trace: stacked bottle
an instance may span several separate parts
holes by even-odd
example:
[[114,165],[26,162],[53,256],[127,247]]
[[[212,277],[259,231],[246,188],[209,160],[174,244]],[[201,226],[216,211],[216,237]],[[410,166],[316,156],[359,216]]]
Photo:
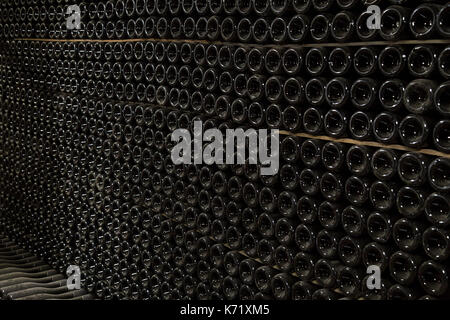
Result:
[[[449,143],[450,50],[448,46],[450,6],[446,2],[315,0],[300,1],[154,0],[75,1],[80,9],[80,28],[67,29],[67,2],[44,0],[30,4],[13,0],[0,3],[0,100],[2,111],[0,121],[0,229],[18,244],[40,256],[61,273],[70,265],[80,265],[85,289],[103,299],[337,299],[341,298],[392,299],[440,298],[448,296],[448,259],[450,252]],[[203,129],[258,128],[289,130],[280,139],[280,171],[268,177],[247,157],[239,165],[173,164],[171,155],[175,142],[170,138],[177,128],[193,133],[194,121],[203,121]],[[367,29],[367,5],[378,4],[381,11],[380,30]],[[367,287],[367,268],[374,265],[381,269],[381,289],[371,290]],[[423,152],[424,147],[440,152]]]

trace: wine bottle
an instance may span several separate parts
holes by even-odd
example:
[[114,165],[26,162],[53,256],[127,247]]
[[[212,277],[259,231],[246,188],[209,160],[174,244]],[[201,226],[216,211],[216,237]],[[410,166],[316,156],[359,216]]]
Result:
[[274,269],[267,266],[261,266],[256,269],[254,273],[254,279],[256,287],[257,285],[258,290],[262,292],[263,293],[271,293],[271,280],[275,275],[275,271]]
[[298,200],[297,213],[297,214],[301,222],[308,223],[313,223],[316,219],[317,218],[318,206],[317,202],[314,198],[307,196],[303,196]]
[[392,113],[387,112],[383,112],[378,114],[373,121],[373,134],[377,140],[383,143],[392,143],[397,140],[398,130],[399,120],[398,122],[397,116]]
[[438,25],[436,17],[442,7],[439,5],[428,4],[426,3],[415,8],[410,17],[409,22],[410,29],[414,37],[420,39],[426,39],[432,37],[436,30]]
[[274,276],[271,281],[271,285],[272,293],[275,299],[278,300],[286,300],[290,298],[291,294],[292,286],[295,282],[292,276],[288,274],[284,273],[279,273]]
[[337,282],[337,278],[339,273],[344,267],[339,261],[335,260],[329,260],[321,259],[316,262],[314,269],[314,275],[317,280],[323,287],[328,288],[332,288],[336,286]]
[[429,121],[423,117],[418,115],[409,115],[404,118],[400,123],[399,128],[399,134],[402,141],[406,146],[408,146],[417,148],[426,146],[430,129],[429,128]]
[[354,37],[355,33],[355,19],[353,15],[350,11],[341,11],[332,18],[331,25],[331,34],[333,38],[337,41],[342,42],[348,42]]
[[371,170],[370,163],[371,154],[368,148],[366,147],[354,145],[348,149],[346,156],[346,160],[347,166],[351,173],[358,176],[364,176],[368,174]]
[[448,289],[448,269],[443,265],[431,260],[429,260],[422,263],[419,268],[418,272],[418,276],[419,282],[423,289],[429,294],[435,296],[440,296],[445,295]]
[[450,71],[448,61],[450,53],[450,49],[448,48],[446,48],[442,50],[438,57],[438,63],[437,63],[440,74],[447,79],[449,79],[450,77]]
[[325,101],[325,88],[326,84],[325,79],[321,78],[312,78],[306,83],[305,88],[305,97],[308,102],[309,103],[315,106],[319,106],[323,104]]
[[342,209],[340,205],[336,203],[334,203],[327,201],[325,201],[320,204],[318,212],[318,219],[321,224],[324,228],[328,230],[332,230],[337,228],[340,222],[340,217]]
[[432,109],[433,105],[433,96],[437,86],[435,82],[431,80],[421,79],[417,79],[409,83],[405,89],[403,98],[404,102],[405,108],[409,111],[416,114],[422,114]]
[[434,260],[443,261],[447,260],[450,253],[450,242],[449,240],[450,236],[447,230],[440,229],[433,226],[423,232],[422,240],[424,249],[427,255]]
[[357,19],[356,22],[356,32],[360,40],[365,41],[373,40],[377,37],[378,33],[376,29],[372,29],[368,28],[367,23],[368,19],[372,16],[372,12],[368,12],[366,11],[362,13],[361,13]]
[[417,276],[417,272],[420,265],[423,262],[423,258],[420,256],[407,253],[401,251],[397,251],[390,257],[389,268],[391,277],[399,283],[403,285],[410,285],[414,281]]
[[383,11],[381,15],[380,26],[380,34],[383,39],[388,40],[399,40],[405,35],[408,30],[407,28],[408,20],[411,14],[410,9],[397,5],[392,5],[387,8]]
[[398,191],[397,198],[397,207],[400,213],[410,218],[415,218],[423,212],[425,200],[428,195],[428,192],[417,188],[407,187],[403,187]]
[[355,70],[359,75],[364,76],[368,76],[374,74],[377,70],[377,64],[379,53],[376,48],[370,47],[361,47],[354,53],[353,58],[353,66]]
[[[287,26],[287,34],[290,41],[294,43],[299,43],[305,40],[308,36],[310,29],[310,19],[305,15],[300,13],[300,14],[293,16],[289,22]],[[293,3],[294,7],[296,6],[296,3]]]
[[450,33],[450,29],[447,22],[444,21],[448,15],[449,9],[450,11],[448,4],[447,5],[442,7],[439,11],[436,17],[437,22],[437,26],[436,24],[438,30],[444,37],[448,37]]
[[412,252],[420,248],[421,242],[421,235],[424,230],[423,224],[403,218],[396,221],[392,229],[392,236],[397,245],[400,249],[408,252]]
[[373,265],[378,266],[383,273],[388,268],[390,255],[393,249],[388,246],[374,242],[372,242],[365,245],[363,249],[362,256],[363,262],[366,267]]
[[436,124],[433,131],[433,141],[436,147],[440,150],[444,152],[449,152],[450,148],[450,144],[448,138],[448,133],[450,129],[450,121],[448,120],[442,120]]
[[301,280],[306,281],[310,280],[314,275],[314,269],[316,258],[316,257],[310,254],[303,252],[299,252],[294,258],[294,270]]
[[391,239],[392,235],[392,231],[393,223],[392,219],[388,216],[382,213],[378,212],[373,212],[368,216],[367,221],[367,230],[370,237],[375,241],[381,243],[386,243]]
[[419,296],[417,290],[398,284],[393,284],[388,290],[387,295],[387,299],[390,300],[414,300]]
[[327,259],[331,259],[337,257],[338,249],[337,250],[338,243],[342,235],[339,231],[332,231],[322,230],[317,234],[316,241],[316,247],[318,252],[323,258]]
[[402,47],[394,46],[388,46],[381,51],[379,55],[378,62],[378,67],[383,75],[391,77],[395,77],[399,75],[405,69],[406,63],[407,58]]
[[316,227],[303,224],[299,224],[295,230],[295,242],[298,247],[303,251],[307,252],[311,252],[314,250],[315,246],[315,241],[314,241],[318,231]]
[[382,105],[386,110],[390,110],[394,111],[398,110],[402,107],[403,103],[403,97],[405,89],[405,85],[402,80],[396,79],[389,79],[381,84],[379,91],[379,99]]
[[400,179],[405,183],[412,186],[420,186],[424,184],[427,180],[427,170],[429,159],[425,156],[421,154],[409,152],[402,155],[398,162],[398,171]]
[[447,208],[449,207],[449,202],[446,197],[442,194],[436,192],[431,194],[427,198],[425,202],[425,210],[426,218],[433,224],[437,226],[441,226],[445,227],[450,223],[449,218],[450,218],[448,212]]

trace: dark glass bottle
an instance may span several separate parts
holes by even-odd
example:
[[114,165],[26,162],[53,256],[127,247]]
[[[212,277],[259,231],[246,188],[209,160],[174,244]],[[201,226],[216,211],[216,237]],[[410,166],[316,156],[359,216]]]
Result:
[[372,108],[374,104],[377,97],[378,85],[374,79],[370,78],[360,78],[354,82],[350,90],[351,100],[355,107],[361,110],[366,110]]
[[381,16],[380,33],[381,37],[386,40],[399,40],[404,37],[408,30],[408,21],[410,14],[410,9],[398,5],[394,5],[387,8],[383,11]]
[[357,238],[353,238],[349,236],[345,236],[340,239],[338,248],[339,256],[340,260],[346,265],[351,267],[355,267],[361,264],[362,260],[362,256],[363,250],[368,241],[365,239]]
[[436,52],[434,48],[429,46],[416,46],[410,51],[408,58],[408,67],[409,71],[414,77],[419,78],[427,78],[432,74],[435,69],[437,62],[437,57]]
[[310,35],[312,39],[316,42],[325,42],[330,37],[331,33],[331,22],[332,16],[329,14],[323,13],[325,14],[321,14],[315,15],[311,22],[309,30],[310,30]]
[[377,70],[377,65],[378,57],[379,53],[377,49],[372,47],[361,47],[354,53],[353,60],[353,66],[355,70],[359,75],[364,76],[368,76],[374,74]]
[[396,175],[397,171],[398,161],[398,157],[397,153],[392,150],[388,149],[378,149],[372,156],[371,164],[371,168],[373,173],[378,179],[383,180],[388,180],[392,178]]
[[359,17],[357,18],[356,23],[356,32],[360,40],[365,41],[373,40],[373,39],[377,38],[378,33],[376,29],[369,29],[367,25],[367,23],[368,19],[372,16],[372,12],[368,12],[366,11],[362,13],[361,13]]
[[397,195],[396,204],[397,202],[397,208],[400,213],[409,218],[415,218],[423,213],[424,205],[428,192],[421,189],[409,187],[410,186],[406,186],[399,189]]
[[257,245],[258,239],[254,234],[250,233],[245,233],[242,239],[242,247],[246,254],[251,257],[256,257],[257,253]]
[[239,276],[243,283],[250,285],[254,282],[254,274],[257,267],[257,263],[254,260],[250,259],[246,259],[242,261],[241,262],[239,266]]
[[255,284],[259,291],[263,293],[271,293],[271,279],[275,276],[276,272],[274,269],[268,266],[261,266],[256,269],[254,273],[254,278]]
[[329,201],[325,201],[320,204],[318,212],[318,219],[321,224],[324,228],[328,230],[332,230],[337,228],[340,222],[340,217],[342,209],[342,208],[339,204],[330,202]]
[[290,106],[286,108],[285,108],[283,112],[282,113],[282,123],[285,129],[295,133],[296,132],[301,128],[301,115],[300,110],[299,110],[294,106]]
[[392,113],[387,112],[383,112],[378,114],[375,118],[373,122],[373,133],[376,139],[381,142],[388,144],[393,143],[397,141],[399,121],[398,122],[397,116]]
[[322,74],[325,70],[327,65],[328,51],[324,48],[311,48],[307,53],[305,59],[305,65],[307,69],[307,70],[311,75],[316,76]]
[[387,295],[387,299],[390,300],[414,300],[418,298],[419,297],[419,293],[414,289],[398,284],[393,284],[388,290]]
[[227,300],[232,300],[236,299],[239,295],[239,283],[238,279],[230,276],[228,276],[224,278],[223,283],[223,289],[224,295]]
[[421,245],[422,233],[424,230],[424,226],[420,223],[413,220],[405,219],[403,218],[396,221],[392,229],[392,237],[399,248],[404,251],[411,252],[416,251]]
[[344,47],[339,47],[332,50],[329,55],[328,60],[329,68],[333,75],[339,76],[347,74],[351,67],[352,63],[352,52],[348,48]]
[[447,48],[442,50],[438,57],[438,68],[441,75],[447,79],[449,79],[450,77],[450,65],[449,61],[450,55],[450,48]]
[[364,176],[369,173],[371,169],[370,165],[371,153],[367,147],[354,145],[348,149],[346,156],[346,160],[347,166],[350,172],[358,176]]
[[408,185],[415,186],[420,186],[424,184],[427,180],[427,169],[429,160],[426,156],[422,154],[409,152],[402,155],[398,162],[398,170],[399,176],[402,181]]
[[328,142],[323,146],[321,156],[322,162],[324,166],[327,170],[339,172],[339,171],[344,164],[345,158],[346,148],[344,144],[333,142]]
[[447,177],[447,173],[450,165],[450,161],[448,159],[440,157],[442,158],[437,158],[429,165],[428,170],[428,180],[434,189],[438,191],[446,191],[450,190],[450,184]]
[[438,112],[444,116],[446,116],[450,115],[450,107],[448,103],[448,94],[450,87],[450,81],[448,81],[443,83],[435,90],[434,97],[434,106]]
[[337,257],[338,249],[338,243],[343,234],[337,231],[332,231],[322,230],[317,234],[316,241],[316,247],[318,252],[323,258],[327,259],[331,259]]
[[282,271],[289,272],[293,267],[294,255],[294,251],[289,247],[284,245],[280,245],[275,249],[274,254],[274,259],[276,264]]
[[442,7],[439,11],[436,18],[437,22],[436,26],[438,30],[444,37],[448,37],[450,34],[450,28],[448,22],[447,23],[450,10],[448,4],[447,5]]
[[321,158],[321,151],[323,146],[323,142],[319,140],[309,139],[303,142],[300,148],[300,156],[304,164],[309,167],[313,167],[317,166],[320,162]]
[[366,267],[372,266],[374,265],[379,267],[382,273],[389,267],[389,259],[392,252],[392,248],[388,246],[374,242],[369,243],[363,248],[362,257],[363,262]]
[[418,276],[419,282],[423,289],[429,294],[435,296],[441,296],[445,295],[448,290],[449,279],[448,270],[446,266],[430,260],[421,264],[418,271]]
[[327,289],[321,289],[317,290],[313,293],[312,300],[320,301],[337,300],[338,298],[336,294],[331,290]]
[[342,137],[347,135],[347,130],[349,119],[349,115],[347,111],[335,109],[331,109],[325,114],[324,121],[324,128],[326,133],[331,136],[337,138]]
[[314,269],[314,276],[321,285],[326,288],[334,288],[337,284],[337,279],[339,272],[345,267],[337,260],[329,260],[321,259],[316,262]]
[[427,112],[433,108],[433,101],[434,93],[437,87],[437,85],[434,81],[425,79],[417,79],[409,83],[405,89],[403,98],[404,104],[406,109],[411,112],[417,114],[422,114]]
[[[292,17],[287,26],[287,31],[288,37],[291,42],[298,43],[304,41],[308,36],[310,29],[310,21],[309,17],[303,14],[299,14]],[[297,3],[293,3],[294,7]]]
[[350,85],[347,79],[341,77],[337,77],[328,82],[325,89],[325,96],[328,103],[332,108],[339,108],[345,105],[348,100],[350,96]]
[[405,145],[416,148],[425,147],[427,144],[429,133],[430,132],[429,123],[426,118],[418,115],[408,115],[400,122],[399,129],[399,134],[402,141]]
[[309,169],[305,169],[300,173],[299,177],[299,181],[300,187],[303,192],[308,195],[313,195],[317,194],[320,190],[320,181],[322,174],[322,172],[318,170]]
[[450,152],[450,141],[449,137],[450,127],[450,120],[442,120],[435,125],[433,132],[433,141],[435,145],[440,151],[445,152]]
[[415,8],[411,15],[409,19],[409,25],[411,32],[415,38],[422,39],[426,39],[432,37],[435,32],[437,28],[438,23],[436,17],[441,7],[440,5],[430,4],[425,3]]
[[278,207],[279,211],[283,216],[287,217],[291,217],[295,215],[297,208],[297,196],[292,192],[286,191],[282,191],[284,192],[281,192],[278,198]]
[[446,230],[438,228],[433,226],[424,231],[422,238],[423,247],[427,255],[434,260],[443,261],[447,260],[450,255],[450,233]]
[[405,69],[406,63],[407,58],[402,47],[394,46],[388,46],[381,51],[379,55],[378,62],[378,67],[382,74],[386,76],[393,77],[398,76]]
[[312,300],[312,296],[316,288],[315,286],[305,281],[297,281],[292,287],[292,299],[295,300]]
[[450,202],[448,198],[445,194],[437,193],[437,192],[429,195],[425,202],[425,210],[426,218],[433,224],[437,226],[442,226],[444,227],[450,225]]
[[313,278],[314,274],[314,270],[315,262],[317,258],[315,256],[308,253],[303,252],[299,252],[294,258],[294,270],[297,276],[302,280],[307,281]]
[[365,209],[353,206],[348,206],[342,211],[341,220],[342,227],[346,233],[352,236],[357,237],[362,236],[366,230],[366,222],[368,214]]
[[414,281],[417,276],[417,272],[419,267],[423,260],[423,257],[407,253],[400,251],[396,251],[390,258],[389,268],[391,277],[399,283],[403,285],[410,285]]
[[314,108],[308,108],[304,113],[303,118],[303,122],[302,124],[305,129],[306,132],[313,135],[317,135],[321,133],[323,130],[323,123],[324,113],[320,109]]
[[325,172],[327,173],[323,174],[320,180],[320,190],[322,194],[327,200],[334,201],[338,201],[341,196],[343,195],[344,191],[344,180],[342,176],[329,172]]
[[305,95],[307,102],[315,106],[319,106],[323,104],[325,101],[325,94],[326,80],[323,78],[312,78],[306,83],[305,88]]
[[314,250],[315,246],[315,240],[318,231],[316,227],[314,226],[303,224],[301,224],[296,227],[295,232],[295,242],[296,244],[300,249],[301,250],[305,252],[311,252]]
[[392,219],[388,216],[382,213],[378,212],[373,212],[368,216],[367,221],[367,230],[370,237],[375,241],[381,243],[387,243],[391,239],[392,235],[392,231],[393,223]]
[[405,86],[402,80],[396,79],[389,79],[381,84],[378,95],[381,105],[387,110],[395,111],[400,109],[403,104],[403,97],[406,84]]
[[360,269],[352,268],[348,266],[339,271],[338,278],[338,284],[344,295],[350,298],[354,298],[359,297],[361,293],[362,281],[365,274]]
[[292,286],[295,282],[294,278],[290,275],[285,273],[279,273],[274,276],[271,281],[271,285],[272,293],[275,299],[278,300],[286,300],[290,298],[291,296],[291,290]]
[[339,42],[348,42],[354,37],[355,33],[355,19],[353,15],[350,11],[341,11],[332,18],[331,25],[331,34],[334,39]]
[[318,211],[318,205],[316,199],[313,198],[308,196],[303,196],[298,200],[297,213],[297,214],[301,222],[308,223],[312,223],[316,220]]

